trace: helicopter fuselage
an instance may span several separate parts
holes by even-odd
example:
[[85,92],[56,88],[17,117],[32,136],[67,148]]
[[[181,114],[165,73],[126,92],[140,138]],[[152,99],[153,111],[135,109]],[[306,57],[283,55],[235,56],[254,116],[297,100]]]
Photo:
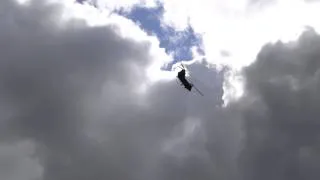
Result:
[[185,75],[185,71],[184,69],[179,72],[178,73],[177,77],[181,82],[184,87],[188,90],[191,91],[193,85],[186,80]]

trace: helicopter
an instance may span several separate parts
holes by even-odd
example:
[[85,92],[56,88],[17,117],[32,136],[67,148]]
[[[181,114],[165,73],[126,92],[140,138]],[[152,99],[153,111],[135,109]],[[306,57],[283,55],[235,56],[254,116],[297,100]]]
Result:
[[184,64],[180,64],[181,66],[182,67],[178,66],[178,67],[182,69],[178,72],[178,73],[176,77],[177,77],[177,78],[180,82],[181,84],[179,85],[184,86],[184,88],[191,92],[192,88],[193,88],[202,96],[204,96],[202,92],[195,86],[186,79],[186,68],[182,65]]

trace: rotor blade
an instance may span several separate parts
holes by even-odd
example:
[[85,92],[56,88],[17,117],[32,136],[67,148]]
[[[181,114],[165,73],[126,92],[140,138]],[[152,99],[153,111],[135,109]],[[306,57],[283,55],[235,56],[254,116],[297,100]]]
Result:
[[183,70],[185,68],[178,66],[176,66],[182,69]]
[[195,86],[193,84],[194,89],[202,96],[204,96],[202,92]]
[[[180,63],[180,66],[177,66],[180,67],[181,69],[186,69],[183,65],[182,63]],[[180,66],[181,66],[181,67]]]
[[176,68],[179,68],[183,70],[184,69],[186,69],[182,66],[181,65],[181,64],[173,68],[174,71]]
[[187,69],[181,62],[181,65],[183,68],[187,70]]

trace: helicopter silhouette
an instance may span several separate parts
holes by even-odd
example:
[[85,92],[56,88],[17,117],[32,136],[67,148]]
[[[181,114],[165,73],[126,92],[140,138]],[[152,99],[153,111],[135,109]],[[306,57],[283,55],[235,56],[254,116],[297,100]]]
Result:
[[177,79],[181,82],[181,86],[184,86],[184,88],[191,92],[192,88],[194,88],[202,97],[203,95],[203,93],[195,86],[186,79],[186,68],[182,65],[184,64],[179,64],[183,67],[177,66],[182,69],[178,72],[177,77]]

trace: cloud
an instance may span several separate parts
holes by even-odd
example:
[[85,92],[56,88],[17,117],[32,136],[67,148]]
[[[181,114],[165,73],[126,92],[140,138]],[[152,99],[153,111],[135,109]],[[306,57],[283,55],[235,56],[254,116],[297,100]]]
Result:
[[320,55],[318,51],[320,44],[320,37],[314,30],[310,30],[303,33],[297,41],[286,43],[278,42],[274,44],[265,45],[260,52],[255,62],[244,70],[246,82],[244,97],[234,104],[233,108],[240,109],[241,117],[244,122],[245,132],[243,150],[240,157],[239,166],[244,179],[271,179],[280,180],[292,179],[296,180],[301,179],[319,179],[320,176],[319,171],[318,150],[319,124],[318,119],[319,115],[318,110],[320,103],[318,96],[320,64],[318,60]]
[[306,2],[311,3],[318,2],[318,0],[303,0]]
[[[193,28],[195,32],[202,35],[203,43],[203,48],[207,61],[215,64],[228,65],[235,69],[239,69],[252,63],[262,46],[268,42],[275,42],[280,39],[285,42],[296,40],[298,36],[303,30],[306,25],[313,26],[317,31],[319,28],[319,24],[316,18],[317,11],[319,3],[310,3],[298,0],[290,1],[264,1],[244,0],[240,1],[228,0],[223,0],[213,1],[207,0],[193,1],[195,0],[184,1],[180,0],[170,1],[163,0],[164,14],[163,23],[179,30],[186,29],[189,25]],[[221,51],[228,51],[231,55],[227,57],[221,55]]]
[[[280,42],[264,45],[253,64],[244,69],[243,74],[245,81],[244,96],[225,107],[221,107],[223,76],[206,62],[197,60],[187,65],[193,75],[193,82],[205,93],[204,97],[185,91],[172,79],[150,80],[148,72],[150,65],[154,68],[160,64],[162,58],[168,58],[158,46],[155,38],[148,36],[136,26],[124,18],[113,16],[97,26],[87,22],[99,16],[97,12],[86,5],[76,5],[65,2],[51,4],[45,1],[37,0],[21,6],[10,0],[0,1],[1,12],[0,21],[2,28],[0,32],[0,109],[1,113],[0,128],[0,152],[1,166],[12,171],[0,171],[0,179],[39,179],[48,180],[55,179],[64,180],[101,179],[207,179],[229,180],[256,179],[319,179],[318,148],[318,83],[319,70],[318,53],[320,38],[316,31],[306,31],[298,40],[287,43]],[[87,11],[90,17],[74,18],[74,14],[81,14]],[[68,19],[64,15],[68,10]]]
[[[43,179],[85,179],[89,178],[102,179],[126,175],[116,168],[116,163],[126,167],[126,158],[123,156],[123,163],[116,157],[116,162],[110,162],[116,154],[106,154],[93,140],[87,139],[85,127],[95,119],[86,116],[90,112],[85,113],[90,102],[94,102],[104,86],[112,87],[106,93],[107,110],[110,104],[115,103],[114,107],[118,107],[116,102],[123,102],[125,106],[133,107],[138,106],[134,100],[135,91],[139,86],[144,78],[143,71],[150,62],[151,55],[147,53],[150,48],[148,43],[139,42],[122,38],[112,26],[96,27],[87,27],[83,21],[74,19],[61,27],[59,16],[63,9],[62,5],[50,5],[42,1],[33,1],[24,7],[19,6],[12,1],[1,1],[3,15],[0,21],[4,28],[0,31],[1,45],[1,87],[0,92],[2,101],[1,106],[2,115],[1,130],[3,141],[30,139],[34,141],[40,152],[41,162],[44,168]],[[121,108],[118,112],[114,110],[110,117],[104,117],[106,122],[110,118],[115,122],[122,117],[111,117],[116,114],[122,114],[124,109],[130,111],[130,108]],[[121,147],[121,137],[117,137],[118,141]],[[116,153],[118,147],[114,144]],[[128,172],[132,166],[128,165]],[[137,108],[132,113],[137,113]],[[131,151],[132,157],[135,153]]]
[[278,1],[276,0],[248,0],[249,5],[257,5],[261,6],[262,5],[263,6],[271,4],[269,3],[274,3]]
[[89,3],[94,4],[98,7],[102,8],[106,8],[112,10],[122,10],[129,11],[135,6],[140,6],[149,8],[157,6],[157,1],[155,0],[125,0],[121,1],[111,0],[88,0]]
[[[271,1],[257,0],[220,0],[216,1],[204,0],[197,1],[193,0],[184,1],[180,0],[165,0],[157,1],[153,1],[148,1],[151,5],[145,5],[145,1],[136,2],[138,1],[109,2],[111,9],[117,9],[116,5],[129,11],[135,6],[146,7],[154,7],[160,4],[163,9],[164,13],[161,20],[163,27],[168,27],[172,28],[176,31],[183,31],[191,27],[197,35],[201,37],[201,51],[203,51],[204,57],[209,63],[223,66],[227,65],[235,71],[237,71],[253,62],[260,49],[265,43],[279,41],[288,42],[297,39],[300,33],[303,32],[306,26],[312,26],[318,32],[320,25],[317,19],[318,9],[320,4],[315,1],[307,1],[295,0],[291,1],[283,0],[279,1],[275,0]],[[233,89],[242,89],[236,88],[231,89],[226,85],[224,88],[228,94],[241,94],[241,90],[237,90],[237,93],[232,93]],[[234,82],[233,77],[229,77],[229,81],[233,81],[232,84],[240,84],[240,82]],[[227,56],[220,52],[229,52]],[[234,97],[239,95],[230,95]],[[192,58],[197,60],[197,57]],[[107,2],[102,0],[100,2]],[[231,98],[227,98],[226,101]]]
[[[154,38],[146,36],[142,31],[135,36],[138,28],[123,19],[113,24],[115,17],[105,24],[98,22],[92,23],[88,22],[98,15],[86,5],[76,5],[67,1],[51,3],[47,1],[36,0],[20,5],[11,0],[4,0],[0,4],[2,14],[0,21],[2,28],[0,32],[0,76],[1,148],[7,149],[20,148],[19,152],[11,151],[0,152],[0,157],[13,157],[11,161],[19,159],[21,165],[4,164],[13,171],[0,172],[0,178],[27,179],[59,180],[104,179],[161,179],[161,177],[175,177],[169,173],[182,174],[196,163],[201,165],[205,148],[197,145],[203,145],[204,135],[195,135],[194,122],[200,130],[211,115],[202,112],[212,112],[212,108],[222,100],[214,101],[199,98],[200,96],[189,94],[177,85],[174,80],[150,81],[147,71],[153,63],[158,64],[161,58],[171,59],[162,55],[163,49],[155,48],[156,44]],[[177,166],[186,167],[171,173],[164,163],[171,153],[175,156],[170,161]],[[183,158],[191,158],[182,164],[175,150],[182,146],[186,153]],[[88,12],[88,19],[83,19],[83,12]],[[195,170],[195,175],[204,171],[200,168]],[[214,78],[216,74],[209,72]],[[20,161],[20,157],[28,160]],[[131,30],[131,34],[125,34]],[[31,143],[26,145],[22,142]]]
[[41,178],[41,175],[43,171],[43,169],[40,164],[39,165],[38,159],[32,158],[32,156],[34,152],[34,145],[33,143],[28,141],[24,141],[24,142],[15,143],[7,145],[0,145],[0,172],[1,178],[9,180],[14,180],[33,179],[35,180]]

